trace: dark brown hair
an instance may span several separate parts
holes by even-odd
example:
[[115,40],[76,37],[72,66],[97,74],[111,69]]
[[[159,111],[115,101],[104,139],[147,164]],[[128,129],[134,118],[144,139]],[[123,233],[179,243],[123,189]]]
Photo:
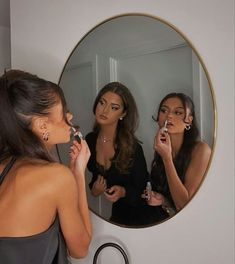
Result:
[[[182,93],[170,93],[164,97],[161,101],[158,109],[157,118],[152,118],[156,121],[158,121],[160,110],[163,104],[167,99],[172,98],[179,98],[183,105],[186,114],[189,108],[190,114],[193,118],[190,129],[184,131],[184,138],[183,143],[179,151],[173,161],[178,175],[182,182],[184,182],[185,174],[188,166],[191,159],[191,154],[194,146],[197,141],[199,133],[197,126],[196,117],[195,115],[194,104],[190,97]],[[171,197],[167,181],[165,172],[165,168],[161,156],[155,151],[154,158],[152,165],[151,176],[152,178],[154,189],[162,193],[170,199]],[[185,116],[184,123],[188,123]]]
[[[123,120],[119,120],[118,123],[114,145],[115,149],[115,155],[112,161],[115,165],[118,170],[123,173],[128,173],[128,168],[132,165],[135,148],[138,141],[134,134],[138,126],[138,120],[139,120],[137,107],[134,98],[128,88],[124,85],[119,82],[111,82],[106,85],[101,89],[96,98],[93,107],[93,112],[95,115],[96,108],[98,103],[103,95],[108,92],[111,92],[119,95],[123,102],[124,110],[122,111],[126,113]],[[99,124],[95,122],[93,129],[94,132],[98,134],[100,129]]]
[[66,121],[66,104],[62,90],[59,86],[49,81],[39,78],[35,75],[18,70],[11,70],[0,77],[0,96],[1,100],[0,109],[0,161],[1,161],[12,156],[26,156],[52,161],[50,154],[41,141],[32,131],[31,126],[32,116],[45,116],[49,114],[51,108],[61,101],[63,106],[64,116]]

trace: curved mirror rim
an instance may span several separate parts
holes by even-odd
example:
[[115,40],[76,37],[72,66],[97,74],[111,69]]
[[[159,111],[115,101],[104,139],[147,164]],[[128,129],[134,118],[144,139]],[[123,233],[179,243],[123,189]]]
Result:
[[[178,28],[166,20],[159,17],[144,13],[124,13],[119,15],[113,16],[103,21],[95,26],[85,34],[75,46],[72,50],[65,63],[60,75],[58,83],[60,85],[61,80],[64,72],[69,61],[75,51],[79,46],[84,39],[91,33],[100,26],[106,23],[122,17],[128,17],[135,16],[146,17],[151,18],[168,26],[180,35],[191,48],[195,54],[203,69],[208,83],[212,100],[213,112],[213,121],[214,126],[212,130],[213,131],[211,149],[211,154],[208,165],[201,182],[197,189],[185,206],[174,215],[167,218],[162,221],[148,225],[134,226],[128,226],[119,224],[115,222],[109,220],[101,215],[95,211],[89,206],[89,210],[97,216],[107,222],[121,227],[128,228],[143,228],[158,225],[172,218],[176,215],[188,205],[197,193],[204,181],[208,173],[208,171],[211,165],[212,159],[214,155],[216,141],[217,133],[217,110],[215,96],[213,86],[208,71],[202,58],[197,50],[190,40],[186,36],[185,34],[181,32]],[[59,150],[57,146],[57,152],[60,160]]]

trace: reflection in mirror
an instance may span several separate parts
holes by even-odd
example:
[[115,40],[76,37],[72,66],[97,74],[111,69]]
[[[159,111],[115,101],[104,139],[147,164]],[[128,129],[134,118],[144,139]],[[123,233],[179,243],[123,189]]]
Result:
[[[78,123],[84,136],[93,130],[94,116],[92,110],[93,104],[97,94],[102,87],[109,82],[118,81],[126,85],[130,90],[136,101],[139,112],[140,123],[136,135],[144,143],[142,144],[149,172],[154,155],[153,147],[155,134],[158,129],[157,123],[153,121],[152,116],[156,117],[158,107],[162,98],[169,93],[175,92],[187,94],[194,101],[200,139],[206,142],[213,149],[214,144],[215,116],[214,102],[211,89],[205,69],[198,55],[185,38],[171,26],[158,19],[142,15],[125,15],[108,20],[93,29],[80,41],[71,54],[65,66],[60,79],[60,85],[64,91],[70,110],[74,115],[73,123]],[[89,187],[87,187],[89,206],[92,211],[106,220],[110,219],[112,204],[102,195],[97,198],[91,195]],[[63,163],[68,163],[68,154],[69,146],[59,147],[59,154]],[[87,171],[87,184],[91,181],[92,175]]]

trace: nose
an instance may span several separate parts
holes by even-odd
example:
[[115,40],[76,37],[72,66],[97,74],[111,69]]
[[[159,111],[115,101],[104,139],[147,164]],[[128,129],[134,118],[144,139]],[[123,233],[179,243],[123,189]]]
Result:
[[105,113],[105,114],[109,112],[109,106],[107,105],[105,105],[103,109],[103,113]]
[[170,110],[167,114],[166,119],[167,120],[172,118],[172,112]]

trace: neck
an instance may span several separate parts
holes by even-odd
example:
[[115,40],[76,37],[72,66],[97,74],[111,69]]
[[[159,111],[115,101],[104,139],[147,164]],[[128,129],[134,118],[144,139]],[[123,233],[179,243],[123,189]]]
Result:
[[170,134],[171,143],[172,149],[172,154],[173,158],[177,155],[183,143],[184,135],[185,134],[182,133],[178,134]]
[[99,135],[100,139],[104,142],[108,142],[109,141],[113,142],[116,134],[116,126],[112,126],[114,125],[110,126],[101,126],[100,128]]

